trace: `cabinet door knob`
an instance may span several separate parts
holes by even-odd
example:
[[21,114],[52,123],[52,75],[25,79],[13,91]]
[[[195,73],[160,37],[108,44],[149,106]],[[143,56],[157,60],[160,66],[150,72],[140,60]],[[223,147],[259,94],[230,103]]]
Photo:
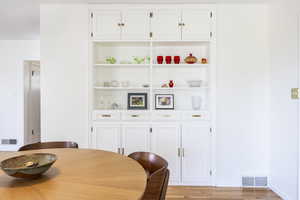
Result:
[[125,26],[125,24],[123,23],[121,23],[121,26]]
[[184,24],[182,23],[178,23],[178,26],[182,26]]
[[119,26],[121,26],[121,23],[116,24]]
[[181,157],[181,150],[182,149],[178,148],[178,157]]
[[182,157],[185,157],[185,152],[183,147],[182,150]]

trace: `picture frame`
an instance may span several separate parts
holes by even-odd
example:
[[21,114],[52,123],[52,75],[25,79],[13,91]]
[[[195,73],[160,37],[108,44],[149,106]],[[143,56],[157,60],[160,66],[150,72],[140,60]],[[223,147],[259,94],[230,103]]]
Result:
[[158,110],[174,110],[174,94],[155,94],[155,109]]
[[128,93],[128,110],[147,110],[148,98],[147,100],[148,94],[146,93]]

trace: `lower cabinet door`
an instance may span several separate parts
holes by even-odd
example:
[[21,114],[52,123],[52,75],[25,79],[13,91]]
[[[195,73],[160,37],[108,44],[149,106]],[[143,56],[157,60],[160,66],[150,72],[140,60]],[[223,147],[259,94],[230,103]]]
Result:
[[211,185],[211,177],[210,173],[211,167],[211,140],[210,127],[197,125],[192,125],[183,125],[182,130],[182,183],[185,185]]
[[92,134],[92,140],[91,142],[93,147],[96,149],[114,152],[118,153],[118,152],[120,148],[120,134],[121,130],[120,125],[94,125],[94,131]]
[[124,125],[122,129],[122,152],[124,155],[128,155],[134,152],[136,152],[140,151],[145,152],[149,151],[150,127],[150,125],[141,125],[136,124],[132,125]]
[[167,160],[168,164],[168,167],[170,171],[170,184],[180,184],[181,180],[181,171],[180,144],[180,126],[176,125],[153,125],[152,127],[151,142],[151,152],[157,154]]

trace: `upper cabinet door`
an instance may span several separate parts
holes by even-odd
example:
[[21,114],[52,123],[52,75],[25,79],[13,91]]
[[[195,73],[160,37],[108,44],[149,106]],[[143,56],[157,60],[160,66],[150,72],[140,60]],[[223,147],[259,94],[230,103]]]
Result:
[[121,38],[124,40],[149,40],[150,38],[150,11],[141,9],[127,9],[129,10],[124,10],[122,13],[122,34]]
[[182,13],[182,40],[210,40],[211,28],[212,26],[211,11],[209,10],[189,9],[187,10],[183,10]]
[[158,9],[153,11],[153,15],[151,19],[151,24],[153,36],[152,35],[153,40],[181,40],[181,25],[180,27],[181,19],[181,14],[180,10],[174,9]]
[[118,10],[100,10],[93,12],[93,18],[92,22],[93,24],[93,28],[92,33],[93,31],[93,38],[101,40],[120,40],[121,38],[121,12]]
[[182,183],[188,185],[192,184],[193,185],[211,185],[211,178],[210,174],[211,166],[211,140],[210,127],[206,126],[187,124],[189,125],[183,125],[182,130],[182,159],[183,157],[182,164]]

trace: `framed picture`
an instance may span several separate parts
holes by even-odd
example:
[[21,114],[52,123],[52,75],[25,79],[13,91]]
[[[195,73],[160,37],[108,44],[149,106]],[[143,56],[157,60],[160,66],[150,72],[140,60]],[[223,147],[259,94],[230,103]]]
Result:
[[143,110],[147,109],[147,93],[128,93],[128,110]]
[[173,110],[174,108],[174,95],[172,94],[155,94],[155,109],[160,109]]

